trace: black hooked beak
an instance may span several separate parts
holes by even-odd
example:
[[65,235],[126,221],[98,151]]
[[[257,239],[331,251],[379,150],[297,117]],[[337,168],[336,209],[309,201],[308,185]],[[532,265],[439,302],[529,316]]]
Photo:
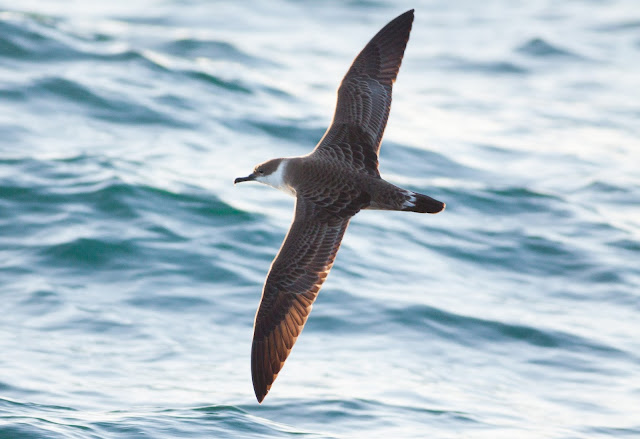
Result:
[[240,177],[235,179],[234,181],[234,185],[238,183],[247,181],[251,181],[255,180],[256,177],[254,173],[253,173],[246,177]]

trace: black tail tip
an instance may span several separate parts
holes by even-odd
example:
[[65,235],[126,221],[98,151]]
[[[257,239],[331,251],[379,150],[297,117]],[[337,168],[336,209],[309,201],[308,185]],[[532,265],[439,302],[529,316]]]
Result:
[[415,212],[435,214],[443,211],[446,207],[445,203],[434,199],[428,196],[420,194],[415,194],[416,199],[413,206],[408,209]]

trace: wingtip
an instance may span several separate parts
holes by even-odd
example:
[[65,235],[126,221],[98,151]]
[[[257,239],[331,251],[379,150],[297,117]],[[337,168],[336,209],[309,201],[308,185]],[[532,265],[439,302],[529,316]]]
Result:
[[396,22],[402,22],[407,21],[410,23],[412,23],[414,19],[414,9],[411,9],[404,12],[395,17],[390,23]]
[[[258,403],[261,404],[269,391],[269,386],[264,386],[264,377],[261,375],[254,369],[252,372],[253,387],[254,393]],[[256,368],[255,367],[252,360],[252,368]]]
[[254,392],[257,400],[259,404],[261,404],[270,390],[267,387],[266,389],[258,384],[254,383]]

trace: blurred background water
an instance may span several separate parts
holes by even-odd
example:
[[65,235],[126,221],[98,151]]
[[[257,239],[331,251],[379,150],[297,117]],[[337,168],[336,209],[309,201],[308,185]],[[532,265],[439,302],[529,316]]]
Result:
[[[103,2],[24,1],[0,3],[0,438],[257,437],[640,438],[640,11],[636,0],[508,1],[435,0],[271,1],[138,0]],[[267,158],[309,153],[332,117],[336,87],[354,56],[385,23],[409,8],[417,8],[414,28],[394,92],[394,102],[381,154],[381,172],[388,180],[447,202],[447,211],[435,216],[390,212],[362,212],[353,221],[304,332],[263,406],[257,405],[252,391],[249,362],[253,319],[266,273],[291,220],[293,199],[258,184],[234,187],[231,181]]]

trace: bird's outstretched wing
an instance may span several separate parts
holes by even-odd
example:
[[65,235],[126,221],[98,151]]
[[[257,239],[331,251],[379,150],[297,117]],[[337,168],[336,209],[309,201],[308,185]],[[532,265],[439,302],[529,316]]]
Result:
[[398,73],[412,26],[414,11],[410,10],[394,19],[375,35],[355,59],[339,87],[336,109],[332,123],[313,152],[346,163],[358,169],[378,176],[378,152],[389,114],[392,97],[392,87]]
[[328,213],[322,208],[302,197],[297,197],[294,220],[278,254],[274,260],[264,286],[261,302],[255,318],[251,365],[254,390],[258,401],[262,402],[278,374],[303,328],[322,284],[331,268],[352,214],[338,215]]

